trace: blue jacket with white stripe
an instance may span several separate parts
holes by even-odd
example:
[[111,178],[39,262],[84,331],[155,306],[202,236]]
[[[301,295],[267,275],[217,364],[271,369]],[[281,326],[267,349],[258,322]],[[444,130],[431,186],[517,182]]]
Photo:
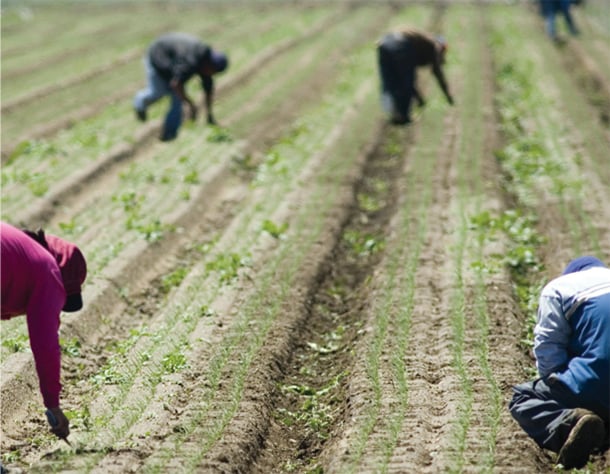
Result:
[[542,378],[554,373],[568,388],[588,405],[598,407],[607,418],[610,411],[610,269],[598,266],[592,266],[579,271],[563,275],[553,280],[544,287],[540,297],[536,326],[534,330],[534,351],[538,372]]

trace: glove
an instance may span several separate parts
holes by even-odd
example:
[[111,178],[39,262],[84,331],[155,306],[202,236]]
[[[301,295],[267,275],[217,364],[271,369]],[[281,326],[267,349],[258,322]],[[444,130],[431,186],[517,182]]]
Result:
[[60,407],[46,409],[46,414],[48,421],[51,426],[51,432],[57,436],[58,438],[65,439],[67,438],[70,432],[69,421],[62,411]]

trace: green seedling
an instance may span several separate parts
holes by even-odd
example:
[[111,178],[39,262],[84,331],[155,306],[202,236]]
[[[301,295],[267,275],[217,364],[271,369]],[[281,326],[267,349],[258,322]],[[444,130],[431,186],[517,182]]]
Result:
[[164,356],[161,362],[164,372],[168,374],[175,373],[187,366],[187,361],[185,355],[177,349],[171,353]]
[[185,267],[179,267],[173,271],[169,274],[162,277],[161,281],[163,293],[165,294],[169,293],[172,288],[179,286],[184,279],[188,273],[188,269]]
[[284,237],[284,235],[288,228],[288,224],[284,223],[280,225],[278,225],[273,222],[269,220],[264,220],[262,227],[263,231],[268,232],[273,238],[280,239]]
[[26,350],[29,346],[29,337],[25,334],[20,334],[13,337],[7,338],[2,339],[2,346],[8,349],[11,353],[22,352]]
[[193,170],[185,175],[183,179],[183,182],[187,184],[198,184],[199,182],[199,176],[197,171]]
[[364,193],[359,193],[357,196],[358,205],[361,210],[367,212],[375,212],[383,208],[386,204],[380,199],[372,195]]
[[227,129],[222,127],[216,126],[212,126],[209,135],[208,133],[207,141],[213,143],[229,143],[234,141],[233,137],[232,137]]
[[60,343],[62,354],[64,354],[73,357],[80,357],[81,353],[81,344],[79,340],[75,337],[71,338],[73,339],[67,340],[60,338]]
[[384,241],[371,234],[364,234],[357,230],[347,230],[343,236],[344,241],[349,245],[351,251],[356,255],[362,257],[369,256],[383,250],[384,246]]
[[228,254],[219,254],[216,259],[206,264],[206,270],[210,271],[219,272],[221,283],[227,283],[236,278],[240,267],[246,266],[247,262],[247,259],[235,253]]

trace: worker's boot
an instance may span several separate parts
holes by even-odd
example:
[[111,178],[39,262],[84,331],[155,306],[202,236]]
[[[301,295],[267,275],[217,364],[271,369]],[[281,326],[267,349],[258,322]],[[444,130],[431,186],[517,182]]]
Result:
[[578,408],[573,410],[576,422],[573,426],[567,438],[558,454],[557,463],[562,465],[564,469],[581,468],[588,462],[589,457],[592,452],[602,447],[606,440],[606,433],[603,420],[597,414],[585,409]]

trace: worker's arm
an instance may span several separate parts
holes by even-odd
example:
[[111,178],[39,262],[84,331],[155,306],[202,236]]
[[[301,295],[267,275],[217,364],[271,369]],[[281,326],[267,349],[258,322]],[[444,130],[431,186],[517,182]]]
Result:
[[66,438],[69,434],[69,423],[60,407],[60,396],[61,386],[60,379],[61,353],[59,339],[60,313],[65,302],[65,293],[59,270],[50,270],[46,268],[40,268],[36,276],[37,280],[29,299],[26,317],[31,348],[39,380],[40,388],[45,406],[52,411],[58,422],[51,431],[60,438]]
[[190,109],[190,119],[195,120],[197,116],[197,108],[194,102],[190,98],[187,94],[185,90],[184,83],[178,79],[175,78],[170,81],[170,87],[182,101],[188,104]]
[[217,124],[213,115],[213,108],[214,88],[214,84],[213,80],[211,76],[202,76],[201,80],[204,93],[204,105],[206,109],[207,113],[207,120],[208,124]]
[[446,97],[449,104],[453,105],[454,101],[452,96],[449,91],[448,85],[445,78],[441,65],[437,62],[435,62],[432,67],[432,71],[437,80],[438,83]]
[[543,294],[540,299],[537,317],[537,323],[534,329],[534,353],[536,360],[537,369],[542,378],[550,374],[564,369],[567,365],[569,360],[568,345],[571,332],[571,328],[563,313],[559,298]]

